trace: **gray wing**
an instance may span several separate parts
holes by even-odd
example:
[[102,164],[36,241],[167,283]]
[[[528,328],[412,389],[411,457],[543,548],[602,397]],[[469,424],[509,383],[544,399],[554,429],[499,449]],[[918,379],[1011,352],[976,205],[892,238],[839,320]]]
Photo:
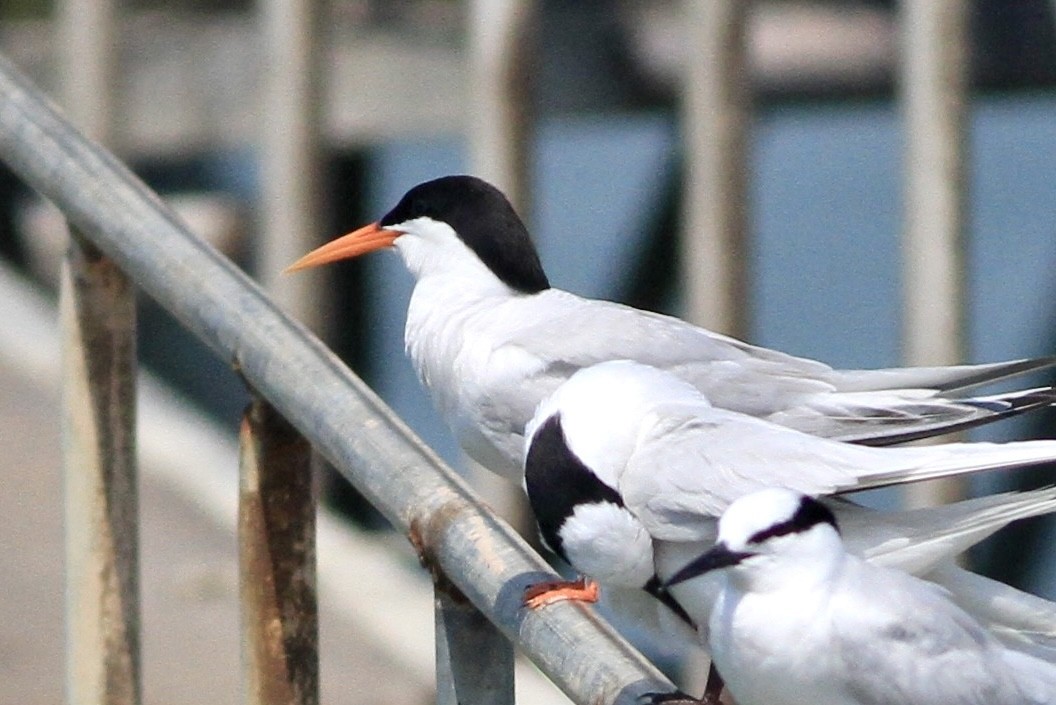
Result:
[[[697,327],[678,319],[609,302],[584,299],[559,290],[548,290],[532,301],[520,301],[520,324],[508,328],[507,334],[497,341],[497,346],[512,346],[531,352],[544,368],[565,376],[578,369],[609,360],[628,359],[676,373],[706,393],[713,403],[759,415],[784,408],[803,395],[835,390],[835,386],[822,378],[833,372],[832,368],[820,362],[750,345]],[[738,382],[744,392],[728,388],[734,382]]]
[[863,445],[884,446],[965,430],[1056,404],[1056,389],[1050,386],[980,397],[946,398],[931,388],[865,392],[832,392],[809,400],[801,405],[787,408],[770,415],[769,420],[810,434]]
[[1050,665],[1031,659],[1030,667],[1024,667],[1024,656],[1012,655],[951,601],[941,588],[894,571],[885,571],[865,566],[861,574],[865,583],[834,596],[831,617],[835,635],[834,647],[843,663],[846,690],[862,705],[1023,705],[1055,702]]
[[[874,370],[834,370],[823,363],[748,344],[669,317],[609,302],[584,299],[560,290],[549,290],[526,302],[518,323],[497,344],[520,349],[536,358],[541,381],[566,379],[575,370],[608,360],[630,359],[675,373],[695,385],[716,406],[764,418],[820,436],[877,446],[931,436],[988,422],[1054,402],[1056,395],[1041,399],[983,403],[955,398],[959,389],[1055,365],[1056,357],[982,365]],[[531,312],[538,305],[539,315]]]
[[900,452],[882,451],[817,438],[749,417],[697,403],[682,402],[658,405],[652,414],[653,423],[640,431],[636,448],[619,479],[619,490],[628,508],[637,516],[655,538],[672,541],[700,541],[711,536],[714,521],[734,499],[765,487],[782,486],[810,495],[830,494],[858,486],[860,478],[873,472],[892,473],[899,471],[898,457],[910,457]]

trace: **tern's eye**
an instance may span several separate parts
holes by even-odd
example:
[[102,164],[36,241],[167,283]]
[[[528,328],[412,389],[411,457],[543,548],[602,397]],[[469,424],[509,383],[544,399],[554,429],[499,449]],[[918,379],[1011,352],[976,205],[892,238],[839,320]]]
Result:
[[427,202],[422,197],[416,197],[411,200],[409,211],[410,218],[416,218],[426,214],[427,206]]

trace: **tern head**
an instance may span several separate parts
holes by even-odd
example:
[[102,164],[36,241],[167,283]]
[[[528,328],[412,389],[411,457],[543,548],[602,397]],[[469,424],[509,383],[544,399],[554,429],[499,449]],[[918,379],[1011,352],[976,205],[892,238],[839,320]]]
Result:
[[307,254],[288,268],[289,272],[351,258],[386,247],[396,247],[410,270],[418,278],[434,272],[464,272],[493,277],[512,290],[521,293],[536,293],[550,287],[527,229],[501,191],[482,180],[471,176],[458,175],[443,177],[419,184],[407,192],[392,210],[376,222],[362,227]]
[[718,569],[727,569],[730,579],[745,589],[759,591],[784,587],[795,581],[816,582],[826,579],[845,554],[834,515],[825,505],[814,499],[784,488],[768,488],[739,498],[729,506],[719,521],[718,540],[713,548],[684,567],[667,581],[668,587]]

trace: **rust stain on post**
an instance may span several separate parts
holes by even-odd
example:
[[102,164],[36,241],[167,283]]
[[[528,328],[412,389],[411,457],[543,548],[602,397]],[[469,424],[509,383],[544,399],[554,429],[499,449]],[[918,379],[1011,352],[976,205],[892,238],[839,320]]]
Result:
[[66,687],[68,702],[105,705],[134,705],[141,701],[138,571],[137,487],[135,457],[135,296],[130,282],[114,263],[73,232],[62,278],[60,301],[63,348],[63,386],[62,425],[65,485],[66,605],[67,636]]
[[465,518],[465,506],[454,503],[441,505],[424,518],[414,516],[410,521],[407,536],[422,566],[429,571],[436,591],[443,593],[455,604],[469,605],[470,601],[445,573],[436,558],[432,545],[445,528],[458,521]]
[[245,703],[257,705],[314,705],[319,702],[318,617],[316,593],[315,486],[310,444],[264,400],[257,397],[246,410],[240,433],[240,501],[238,522],[243,633],[243,664],[245,676]]

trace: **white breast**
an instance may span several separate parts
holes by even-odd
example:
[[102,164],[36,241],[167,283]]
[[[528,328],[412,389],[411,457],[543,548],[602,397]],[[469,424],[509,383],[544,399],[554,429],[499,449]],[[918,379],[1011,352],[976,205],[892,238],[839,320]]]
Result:
[[602,583],[641,588],[653,577],[655,571],[651,538],[643,526],[625,509],[609,502],[579,505],[559,529],[564,551],[574,568]]
[[532,380],[542,365],[539,360],[523,349],[502,344],[527,308],[524,297],[511,297],[508,290],[495,291],[493,287],[481,288],[479,280],[461,281],[451,277],[425,277],[417,283],[411,298],[405,332],[406,350],[421,381],[425,385],[444,420],[454,431],[462,447],[472,458],[492,471],[513,479],[520,479],[524,427],[539,401],[556,387],[557,381],[549,385]]

